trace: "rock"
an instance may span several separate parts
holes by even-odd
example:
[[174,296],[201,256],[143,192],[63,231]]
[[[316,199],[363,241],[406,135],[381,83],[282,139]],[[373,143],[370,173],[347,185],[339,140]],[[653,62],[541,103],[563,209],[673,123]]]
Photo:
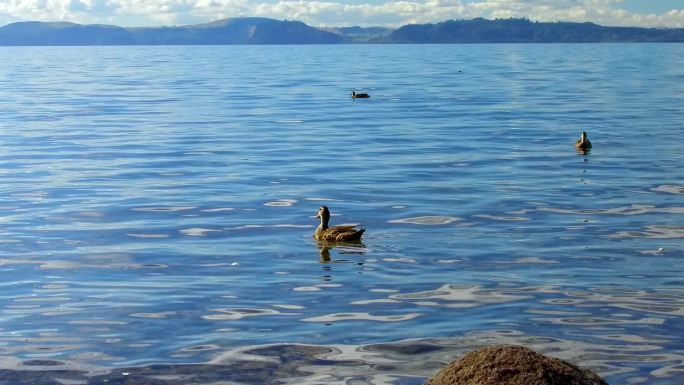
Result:
[[590,371],[558,359],[544,356],[522,346],[515,346],[501,345],[482,348],[468,353],[459,359],[450,363],[427,381],[424,385],[608,385],[601,377]]

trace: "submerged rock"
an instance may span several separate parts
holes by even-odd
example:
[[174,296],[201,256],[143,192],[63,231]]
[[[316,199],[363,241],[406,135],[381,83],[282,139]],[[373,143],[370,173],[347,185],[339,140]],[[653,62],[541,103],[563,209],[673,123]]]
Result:
[[510,346],[504,345],[487,347],[470,352],[459,359],[450,363],[427,381],[424,385],[608,385],[605,381],[595,373],[558,359],[544,356],[522,346]]

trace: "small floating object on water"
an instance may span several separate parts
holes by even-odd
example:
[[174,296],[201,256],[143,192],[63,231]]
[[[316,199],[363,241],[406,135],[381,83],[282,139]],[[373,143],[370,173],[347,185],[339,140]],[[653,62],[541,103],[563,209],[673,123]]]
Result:
[[354,91],[352,91],[352,97],[353,99],[360,98],[370,98],[370,95],[367,93],[357,93]]
[[327,206],[321,206],[315,218],[320,218],[320,224],[316,229],[314,233],[314,238],[319,241],[333,241],[337,242],[354,241],[359,241],[365,230],[364,228],[359,228],[355,225],[341,225],[329,227],[330,212]]
[[591,143],[587,137],[587,135],[586,131],[582,131],[581,138],[576,141],[575,146],[577,150],[582,151],[587,151],[592,148],[592,144]]

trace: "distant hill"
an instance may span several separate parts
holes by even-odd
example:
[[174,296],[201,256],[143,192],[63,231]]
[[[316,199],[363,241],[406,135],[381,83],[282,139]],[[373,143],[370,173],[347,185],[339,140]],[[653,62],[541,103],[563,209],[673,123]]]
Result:
[[179,45],[206,44],[210,45],[251,44],[336,44],[346,41],[342,36],[315,28],[298,21],[283,21],[265,18],[233,18],[220,20],[205,24],[180,27],[143,28],[129,28],[137,43],[148,45]]
[[69,23],[18,22],[0,28],[0,45],[200,45],[259,44],[334,44],[346,42],[346,38],[340,35],[315,28],[298,21],[283,21],[265,18],[236,18],[219,20],[206,24],[172,27],[126,28],[97,25],[84,25]]
[[552,22],[532,22],[526,19],[504,19],[490,20],[477,18],[471,20],[447,21],[435,24],[406,25],[394,31],[385,37],[372,40],[377,43],[585,43],[608,42],[684,42],[684,29],[665,29],[626,27],[606,27],[590,23]]
[[684,29],[666,29],[623,27],[604,27],[592,23],[548,22],[532,22],[526,19],[504,19],[490,20],[479,18],[468,20],[451,20],[435,24],[406,25],[395,30],[381,27],[361,27],[315,28],[298,21],[284,21],[265,18],[246,17],[217,20],[210,23],[186,26],[135,28],[125,28],[108,25],[86,25],[64,22],[23,22],[13,23],[0,28],[0,45],[213,45],[246,44],[330,44],[353,43],[578,43],[613,42],[684,42]]
[[135,39],[130,32],[121,27],[105,25],[85,25],[63,22],[18,22],[0,28],[0,45],[117,45],[136,44]]

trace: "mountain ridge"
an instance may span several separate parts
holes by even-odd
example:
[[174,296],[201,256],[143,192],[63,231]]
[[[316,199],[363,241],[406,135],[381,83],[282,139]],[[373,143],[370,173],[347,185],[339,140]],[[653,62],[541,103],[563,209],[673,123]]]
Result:
[[498,19],[492,20],[480,18],[465,20],[447,20],[439,23],[411,24],[394,29],[382,27],[313,27],[297,20],[281,20],[259,17],[239,17],[222,19],[195,25],[155,27],[124,27],[102,24],[80,24],[69,22],[49,22],[27,21],[13,23],[0,27],[0,46],[113,45],[225,45],[258,44],[440,44],[467,43],[587,43],[610,42],[684,42],[684,28],[607,27],[592,23],[560,22],[533,22],[527,19]]
[[574,22],[533,22],[527,19],[500,19],[490,20],[481,18],[466,20],[448,20],[440,23],[414,24],[403,26],[397,29],[385,38],[377,39],[376,43],[532,43],[588,43],[611,42],[684,42],[684,28],[665,29],[634,27],[611,27],[603,26],[589,22],[578,23]]

